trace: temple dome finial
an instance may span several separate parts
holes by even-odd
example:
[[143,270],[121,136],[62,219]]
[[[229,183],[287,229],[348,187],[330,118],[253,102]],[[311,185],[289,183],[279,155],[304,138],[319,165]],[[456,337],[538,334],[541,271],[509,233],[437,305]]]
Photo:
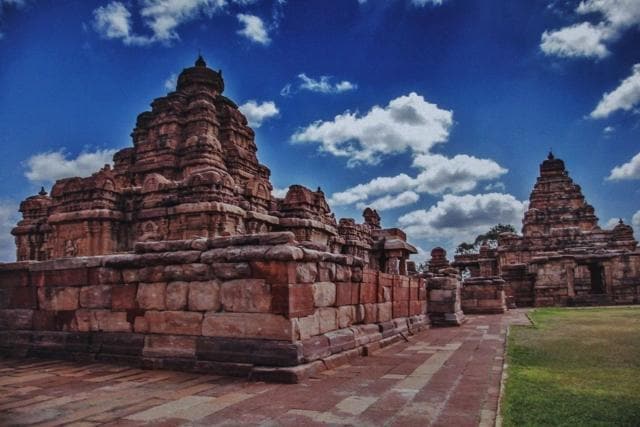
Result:
[[47,194],[47,192],[44,187],[45,186],[41,186],[41,189],[39,193],[37,193],[41,196],[46,196]]
[[199,54],[197,59],[195,63],[195,66],[200,67],[206,67],[207,64],[206,63],[204,59],[201,54]]
[[547,157],[548,159],[549,160],[553,160],[555,158],[553,153],[551,149],[550,150]]

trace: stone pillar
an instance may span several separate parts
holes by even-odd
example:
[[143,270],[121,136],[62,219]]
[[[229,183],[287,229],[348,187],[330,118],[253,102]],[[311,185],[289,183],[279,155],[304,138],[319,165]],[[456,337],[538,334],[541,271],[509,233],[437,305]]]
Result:
[[573,266],[569,265],[566,265],[566,273],[567,287],[568,297],[575,297],[575,275]]
[[461,279],[456,268],[448,268],[443,270],[439,274],[427,273],[426,282],[428,306],[428,312],[432,325],[439,326],[460,326],[466,319],[461,308]]

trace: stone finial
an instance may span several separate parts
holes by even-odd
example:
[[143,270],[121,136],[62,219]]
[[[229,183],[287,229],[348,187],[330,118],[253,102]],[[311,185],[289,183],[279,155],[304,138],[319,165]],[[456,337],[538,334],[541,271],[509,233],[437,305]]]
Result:
[[547,157],[548,160],[554,160],[555,158],[555,157],[551,149],[550,150]]
[[42,196],[46,196],[48,194],[44,187],[45,186],[41,186],[41,190],[39,191],[38,195]]
[[619,220],[618,224],[623,225],[624,223],[623,219],[621,218],[619,218]]
[[195,66],[200,67],[206,67],[207,64],[206,63],[204,59],[200,53],[195,63]]

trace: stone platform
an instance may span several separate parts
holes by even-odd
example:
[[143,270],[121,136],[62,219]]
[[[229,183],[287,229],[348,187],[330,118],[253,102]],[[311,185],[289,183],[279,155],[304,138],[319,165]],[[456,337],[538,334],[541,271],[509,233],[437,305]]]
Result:
[[311,426],[316,425],[380,425],[493,426],[497,412],[506,332],[509,324],[529,324],[524,310],[513,310],[503,315],[471,315],[463,326],[456,328],[439,328],[421,332],[404,341],[380,350],[367,357],[355,358],[348,364],[321,372],[295,385],[252,382],[236,378],[167,371],[153,371],[96,363],[7,359],[0,359],[0,425],[116,425],[120,426],[245,425]]

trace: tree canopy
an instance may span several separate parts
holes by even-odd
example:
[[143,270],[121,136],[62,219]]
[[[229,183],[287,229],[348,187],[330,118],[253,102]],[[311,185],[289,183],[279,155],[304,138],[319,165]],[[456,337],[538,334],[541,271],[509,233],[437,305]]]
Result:
[[509,224],[497,224],[489,229],[486,233],[480,234],[476,237],[473,243],[461,242],[456,249],[456,254],[464,254],[477,253],[480,247],[485,243],[492,247],[497,247],[499,234],[507,232],[516,233],[516,230],[514,226]]

